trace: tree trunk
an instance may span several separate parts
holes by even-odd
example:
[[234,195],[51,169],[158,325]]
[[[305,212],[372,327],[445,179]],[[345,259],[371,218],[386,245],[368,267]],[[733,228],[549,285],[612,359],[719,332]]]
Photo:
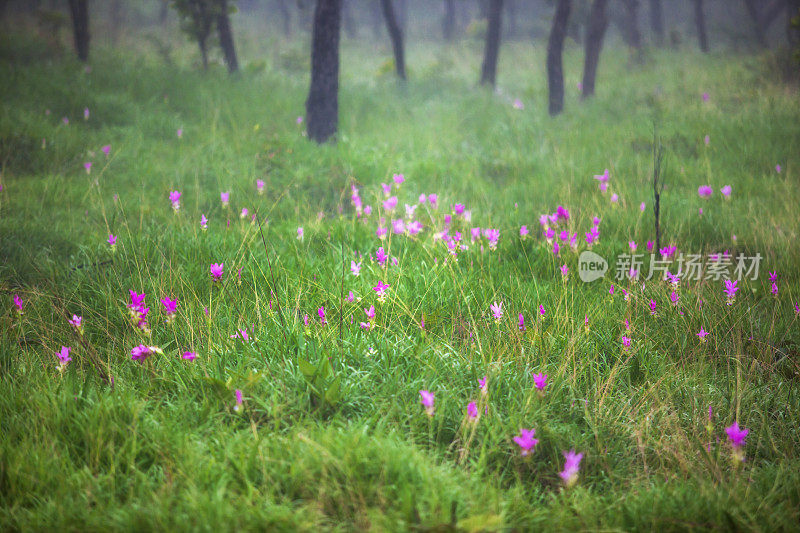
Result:
[[693,0],[695,15],[695,19],[699,44],[701,51],[705,53],[709,51],[706,28],[705,16],[703,6],[703,0]]
[[453,39],[455,31],[455,0],[444,0],[444,12],[442,21],[443,39],[450,42]]
[[511,40],[517,35],[517,11],[516,0],[505,0],[505,3],[507,15],[504,20],[506,21],[506,31],[504,32],[506,36],[506,40]]
[[642,39],[639,27],[639,19],[638,14],[639,4],[639,0],[623,0],[625,7],[625,26],[629,45],[636,51],[637,55],[641,55],[642,43]]
[[800,44],[800,27],[792,22],[795,17],[800,21],[800,0],[789,0],[786,5],[786,34],[787,40],[792,47]]
[[381,0],[382,11],[390,38],[393,50],[397,76],[404,81],[406,78],[404,55],[403,36],[396,17],[391,0]]
[[401,33],[404,35],[406,34],[408,23],[408,7],[407,0],[397,0],[397,5],[396,16]]
[[651,28],[655,36],[658,45],[662,45],[664,40],[664,32],[663,13],[661,0],[650,0],[650,14]]
[[380,3],[377,1],[370,1],[370,16],[374,39],[379,40],[382,36],[382,32],[381,32],[383,24],[382,9]]
[[223,52],[226,64],[230,73],[234,73],[238,71],[238,62],[228,12],[228,7],[227,0],[217,0],[219,11],[216,18],[220,46]]
[[161,0],[159,14],[159,24],[163,27],[166,23],[169,11],[169,4],[168,0]]
[[486,37],[485,49],[480,84],[489,84],[495,88],[496,80],[497,62],[498,58],[501,35],[503,0],[490,0],[488,8],[488,24]]
[[75,46],[78,57],[82,62],[87,62],[89,55],[89,44],[90,40],[89,29],[88,4],[88,0],[69,0],[69,6],[73,24]]
[[290,38],[292,30],[291,23],[291,14],[289,10],[289,6],[287,4],[287,0],[277,0],[277,10],[281,16],[283,27],[283,33],[286,38]]
[[562,112],[564,99],[564,84],[562,56],[568,21],[571,8],[571,0],[558,0],[548,43],[547,56],[547,67],[549,98],[549,112],[552,117]]
[[308,137],[319,143],[324,142],[336,133],[338,124],[339,49],[342,0],[317,0],[314,15],[312,38],[311,71],[311,81],[306,106],[306,120]]
[[594,0],[590,11],[586,35],[584,68],[582,86],[582,98],[585,99],[594,95],[596,75],[605,34],[608,24],[608,19],[606,13],[606,8],[608,0]]

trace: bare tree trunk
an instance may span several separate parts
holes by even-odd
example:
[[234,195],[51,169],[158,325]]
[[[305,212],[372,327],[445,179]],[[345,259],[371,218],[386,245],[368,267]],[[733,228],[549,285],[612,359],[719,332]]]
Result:
[[399,26],[397,20],[392,4],[392,0],[381,0],[381,5],[386,25],[390,38],[393,50],[395,63],[396,73],[400,79],[405,80],[406,78],[404,57],[403,36]]
[[397,0],[397,5],[396,16],[401,33],[404,35],[406,34],[408,25],[408,7],[407,0]]
[[75,48],[79,59],[83,62],[87,62],[89,57],[89,44],[90,40],[89,27],[88,4],[88,0],[69,0],[69,6],[73,24]]
[[442,21],[443,39],[450,42],[453,39],[455,30],[455,0],[444,0],[444,12]]
[[493,88],[496,83],[496,75],[501,35],[503,0],[490,0],[488,8],[488,24],[486,36],[485,51],[482,68],[480,84],[490,84]]
[[217,14],[216,21],[221,50],[222,49],[226,64],[230,73],[234,73],[238,71],[238,63],[228,12],[228,7],[227,0],[218,0],[219,13]]
[[277,0],[276,4],[277,6],[277,10],[281,16],[283,27],[283,33],[286,38],[290,38],[292,32],[291,19],[291,15],[287,1],[289,0]]
[[656,41],[659,46],[663,44],[664,38],[664,30],[663,13],[661,0],[650,0],[650,14],[651,28],[656,38]]
[[605,33],[608,25],[608,19],[606,13],[606,9],[608,0],[594,0],[592,4],[589,16],[586,35],[584,68],[582,84],[582,98],[585,99],[594,96],[596,76]]
[[628,43],[635,51],[639,59],[641,58],[642,42],[642,38],[639,26],[639,19],[638,14],[639,4],[639,0],[623,0],[625,7],[625,20],[626,32],[628,36]]
[[169,11],[169,0],[161,0],[159,14],[159,24],[163,27],[166,23]]
[[342,0],[317,0],[314,16],[312,40],[311,71],[311,81],[306,106],[306,120],[308,137],[319,143],[324,142],[336,133],[338,125],[339,50]]
[[709,48],[706,30],[705,16],[703,6],[703,0],[693,0],[694,5],[695,17],[698,38],[701,51],[705,53],[709,52]]
[[549,112],[552,117],[563,111],[564,99],[563,55],[563,47],[566,35],[569,16],[571,8],[571,0],[558,0],[550,34],[548,42],[547,57],[547,67],[549,98]]

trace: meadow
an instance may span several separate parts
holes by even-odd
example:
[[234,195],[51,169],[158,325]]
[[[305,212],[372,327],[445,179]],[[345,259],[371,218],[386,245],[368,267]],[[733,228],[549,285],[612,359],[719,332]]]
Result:
[[[502,44],[497,93],[476,86],[481,43],[409,43],[409,82],[401,86],[392,75],[388,48],[350,39],[343,42],[339,132],[336,143],[319,146],[304,138],[302,119],[308,82],[307,43],[242,37],[243,72],[231,78],[219,64],[201,73],[191,43],[176,45],[168,64],[145,39],[130,35],[123,47],[94,49],[90,70],[29,35],[13,32],[0,38],[0,383],[0,528],[7,530],[193,529],[372,530],[797,530],[800,526],[800,250],[800,101],[797,86],[783,82],[771,54],[651,50],[644,65],[632,64],[621,44],[612,41],[602,57],[596,98],[581,103],[577,89],[583,54],[575,44],[566,48],[566,113],[554,119],[547,115],[543,46],[521,41]],[[670,278],[647,276],[653,230],[653,129],[664,152],[660,224]],[[760,267],[729,288],[715,268],[760,253]],[[579,278],[579,255],[589,249],[610,263],[605,277],[586,284]],[[638,274],[615,269],[616,258],[633,250],[647,260]],[[704,266],[693,279],[678,263],[681,255],[700,254]]]

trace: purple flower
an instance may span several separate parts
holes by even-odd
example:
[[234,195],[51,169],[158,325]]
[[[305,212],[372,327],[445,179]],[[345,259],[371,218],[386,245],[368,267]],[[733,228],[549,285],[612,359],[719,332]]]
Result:
[[483,376],[485,377],[478,379],[479,388],[484,396],[488,391],[487,386],[488,376]]
[[470,401],[467,407],[467,411],[469,418],[473,420],[477,419],[478,414],[478,410],[475,401]]
[[522,110],[524,109],[524,105],[522,101],[518,98],[515,98],[512,104],[513,108],[518,110]]
[[183,132],[183,128],[181,127],[182,128],[178,128],[177,133],[176,131],[177,136],[179,139],[182,138]]
[[180,209],[180,200],[181,194],[179,191],[175,190],[169,193],[169,199],[172,205],[173,210],[176,212]]
[[112,234],[109,234],[107,241],[111,248],[114,248],[116,244],[117,240],[117,237]]
[[350,265],[352,275],[356,277],[360,275],[361,263],[361,262],[356,263],[354,260],[351,260],[351,267]]
[[83,112],[84,120],[88,120],[90,115],[90,112],[88,107],[86,107]]
[[538,439],[533,438],[535,433],[535,429],[529,429],[531,430],[520,428],[520,435],[513,438],[514,442],[520,447],[522,457],[524,457],[529,455],[538,442]]
[[655,300],[651,299],[650,300],[649,305],[650,309],[650,313],[651,315],[655,315],[656,313],[657,304]]
[[534,383],[536,388],[540,391],[544,391],[544,390],[547,385],[547,380],[548,376],[545,374],[539,373],[537,374],[533,374]]
[[399,187],[405,180],[405,179],[403,174],[393,174],[393,180],[397,187]]
[[503,315],[503,311],[502,307],[503,303],[498,304],[495,302],[490,305],[490,309],[493,315],[496,322],[499,323]]
[[604,173],[600,175],[594,175],[594,179],[599,181],[601,184],[605,184],[609,181],[610,177],[609,169],[605,169]]
[[631,338],[628,337],[623,335],[622,338],[621,338],[624,349],[627,350],[631,345]]
[[437,207],[438,198],[438,194],[429,194],[428,196],[428,200],[432,207],[435,208]]
[[710,98],[710,96],[708,92],[704,92],[702,95],[702,98],[703,102],[708,102]]
[[196,352],[187,351],[182,354],[182,359],[186,360],[193,361],[196,359]]
[[526,225],[522,225],[520,229],[520,236],[521,238],[525,238],[529,233],[529,231]]
[[59,360],[59,369],[63,369],[71,360],[70,353],[71,348],[69,347],[62,346],[61,351],[56,353]]
[[731,194],[733,188],[729,185],[724,185],[720,190],[724,197],[729,198]]
[[323,326],[327,324],[324,305],[323,307],[318,308],[318,316],[320,320],[321,325],[323,325]]
[[388,257],[385,252],[383,247],[379,247],[376,252],[375,255],[377,261],[380,266],[384,267],[386,262],[388,258]]
[[725,280],[724,283],[725,288],[724,291],[728,297],[726,301],[727,305],[732,305],[735,299],[735,294],[738,290],[737,284],[739,280],[733,281],[729,280]]
[[215,263],[210,266],[210,272],[213,278],[213,281],[216,282],[220,281],[223,275],[224,271],[224,263]]
[[103,145],[101,149],[105,156],[108,157],[110,153],[111,149],[111,145],[110,144],[108,145]]
[[85,162],[84,165],[85,171],[86,169],[87,174],[91,174],[92,162]]
[[613,193],[611,197],[610,196],[610,200],[612,203],[616,203],[619,201],[619,197],[617,193]]
[[434,412],[434,393],[430,392],[426,390],[420,390],[419,393],[421,398],[421,402],[425,409],[426,414],[429,416],[433,416]]
[[177,299],[173,300],[167,297],[160,300],[163,305],[169,320],[176,313],[177,303]]
[[523,313],[519,313],[518,320],[518,326],[519,330],[523,332],[526,330]]
[[204,214],[201,214],[200,224],[203,231],[207,230],[208,219],[207,218]]
[[382,280],[379,280],[377,285],[372,289],[376,291],[379,301],[384,301],[386,291],[390,286],[389,284],[385,284]]
[[708,185],[703,185],[698,188],[698,195],[702,198],[706,199],[710,197],[713,193],[713,188]]
[[20,315],[23,314],[23,309],[24,305],[22,299],[16,294],[13,295],[13,300],[14,304],[17,308],[17,311]]
[[704,140],[704,144],[707,146],[709,146],[710,142],[710,137],[709,135],[705,135]]
[[220,195],[222,206],[223,208],[228,206],[229,204],[230,193],[228,192],[221,192]]
[[397,205],[398,201],[398,200],[396,196],[392,196],[387,199],[387,200],[383,202],[383,207],[385,211],[390,212],[394,211]]
[[777,173],[781,173],[782,168],[780,164],[777,164],[775,168],[775,169]]
[[260,179],[257,179],[256,182],[257,191],[259,195],[263,195],[265,188],[265,184],[264,180]]
[[297,230],[297,239],[301,241],[302,242],[304,238],[304,231],[303,227],[298,227]]
[[736,421],[730,426],[724,429],[731,444],[734,448],[738,448],[742,447],[746,444],[745,439],[750,430],[744,428],[740,428],[737,421]]
[[705,342],[706,341],[705,337],[710,333],[706,331],[705,331],[701,325],[700,331],[696,334],[701,342]]
[[565,461],[564,470],[559,473],[560,476],[567,486],[571,486],[576,482],[583,454],[581,453],[576,454],[574,450],[570,450],[569,452],[564,452]]
[[243,395],[241,390],[236,388],[235,393],[235,402],[234,411],[238,412],[242,408],[243,404]]
[[147,359],[151,355],[156,353],[163,354],[163,351],[159,348],[155,346],[148,346],[141,344],[139,346],[135,347],[131,351],[131,359],[134,361],[138,361],[142,362]]

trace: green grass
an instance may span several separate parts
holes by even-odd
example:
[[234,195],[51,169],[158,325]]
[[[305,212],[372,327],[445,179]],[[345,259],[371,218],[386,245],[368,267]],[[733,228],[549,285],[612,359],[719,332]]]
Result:
[[[4,529],[276,529],[280,530],[445,528],[454,525],[464,530],[539,529],[721,529],[796,530],[800,521],[800,338],[794,304],[799,301],[800,110],[797,88],[782,85],[765,57],[652,50],[645,66],[629,67],[624,50],[611,46],[603,55],[596,99],[579,103],[580,49],[568,48],[566,113],[548,118],[541,45],[504,43],[499,70],[502,95],[475,87],[481,49],[471,41],[450,48],[424,42],[409,49],[410,82],[402,88],[382,70],[389,50],[348,40],[343,51],[339,142],[321,147],[307,141],[294,119],[303,112],[307,75],[302,43],[260,42],[246,34],[242,41],[244,71],[232,79],[216,66],[205,74],[193,69],[189,44],[176,49],[176,66],[165,66],[142,41],[130,39],[128,52],[94,49],[91,72],[25,36],[2,37],[0,72],[0,184],[0,526]],[[609,259],[653,238],[651,144],[655,122],[668,155],[661,217],[664,239],[686,253],[762,254],[760,279],[743,281],[734,306],[726,306],[721,281],[682,281],[680,315],[664,282],[630,283],[606,279],[583,285],[578,278],[577,254],[567,250],[556,260],[539,233],[538,216],[566,205],[581,245],[595,215],[602,218],[596,252]],[[418,238],[375,239],[377,214],[358,222],[349,201],[351,183],[378,212],[382,183],[403,172],[400,207],[424,193],[439,193],[440,210],[416,209],[426,229]],[[472,245],[453,261],[435,235],[451,205],[460,202],[472,211],[472,223],[455,222],[468,244],[470,226],[500,228],[498,250]],[[331,363],[325,387],[340,383],[337,402],[323,402],[307,383],[302,361]],[[146,339],[128,322],[128,289],[146,293],[152,336]],[[584,453],[578,484],[566,489],[558,476],[565,451],[573,448]],[[723,429],[735,420],[749,429],[743,464],[735,464]],[[531,457],[523,459],[512,439],[522,427],[535,429],[539,443]],[[620,205],[614,206],[591,179],[609,167]],[[141,364],[130,361],[130,349],[144,341],[165,351]],[[381,246],[399,261],[385,272],[366,257]],[[419,403],[420,388],[436,392],[436,416],[427,417]],[[178,316],[168,324],[158,300],[166,295],[179,298]],[[377,305],[375,328],[367,334],[357,326],[371,304]],[[59,373],[55,351],[71,345],[73,361]],[[507,313],[499,325],[490,320],[489,304],[502,300]],[[392,285],[385,303],[378,303],[372,288],[380,279]],[[531,372],[550,376],[545,395],[536,393]],[[469,401],[478,401],[482,417],[473,425],[464,412]],[[224,261],[225,279],[213,285],[208,266]],[[74,313],[85,317],[82,339],[66,323]],[[167,196],[174,188],[182,192],[180,212],[172,213]],[[767,271],[778,271],[779,297],[770,296]],[[348,263],[363,253],[362,275],[351,277]],[[702,183],[716,189],[709,201],[696,195]],[[229,338],[239,328],[248,328],[250,343]],[[488,396],[481,397],[476,380],[488,374]],[[242,207],[259,214],[258,223],[238,217]],[[244,392],[244,408],[234,411],[234,389]],[[231,191],[231,207],[220,207],[219,191]],[[25,300],[23,316],[14,311],[13,293]],[[109,232],[120,238],[114,253],[105,242]],[[328,326],[318,326],[316,310],[326,309]],[[198,352],[194,363],[179,359],[185,349]],[[701,326],[712,333],[704,344],[695,337]],[[515,325],[520,311],[529,327],[523,334]],[[266,194],[256,195],[255,179],[266,180]],[[570,266],[569,282],[561,282],[560,265]],[[718,191],[726,183],[734,188],[728,201]],[[522,223],[532,230],[526,241],[517,236]],[[622,350],[621,335],[633,338],[631,350]],[[209,231],[199,229],[200,214],[209,217]],[[658,314],[649,315],[649,299],[658,300]],[[714,410],[711,430],[706,429],[709,404]],[[361,302],[342,301],[351,289]],[[510,106],[518,96],[526,109]]]

